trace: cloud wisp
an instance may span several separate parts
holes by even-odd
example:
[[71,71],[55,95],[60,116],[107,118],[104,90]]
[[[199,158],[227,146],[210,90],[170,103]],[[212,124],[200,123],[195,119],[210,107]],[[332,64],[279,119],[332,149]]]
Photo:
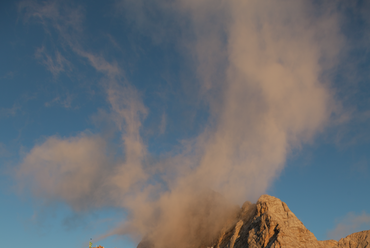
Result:
[[370,215],[365,212],[359,215],[354,214],[356,213],[350,212],[337,224],[333,230],[328,231],[327,236],[328,238],[338,240],[347,236],[348,235],[358,231],[363,230],[364,227],[369,226],[370,226]]
[[[27,16],[38,17],[43,25],[48,19],[75,53],[88,61],[95,70],[103,74],[102,81],[110,108],[109,119],[114,122],[120,134],[123,158],[119,160],[112,159],[107,152],[106,140],[98,135],[82,134],[78,137],[66,138],[51,137],[42,144],[35,146],[25,157],[17,173],[20,178],[25,178],[35,195],[48,201],[61,200],[67,202],[76,212],[110,205],[126,209],[129,213],[128,220],[107,235],[118,234],[129,235],[136,240],[144,237],[158,247],[189,247],[209,241],[235,212],[235,204],[240,204],[247,199],[254,201],[260,195],[265,192],[283,168],[289,152],[314,139],[317,134],[330,124],[332,114],[338,110],[329,82],[322,77],[323,72],[334,65],[343,43],[335,8],[330,5],[315,6],[309,1],[277,1],[268,3],[264,1],[178,0],[169,5],[164,1],[155,1],[160,10],[180,13],[182,18],[187,18],[187,25],[178,24],[187,33],[191,30],[194,36],[188,44],[184,45],[188,39],[179,36],[175,40],[187,55],[193,57],[200,86],[200,96],[205,98],[210,110],[208,124],[199,135],[183,141],[183,150],[179,153],[166,154],[160,162],[151,162],[147,146],[141,134],[144,119],[150,110],[150,106],[145,106],[142,97],[135,87],[125,79],[124,70],[116,63],[107,61],[104,57],[85,51],[74,35],[76,31],[68,32],[72,20],[79,21],[81,16],[78,12],[70,12],[79,18],[65,18],[54,4],[49,8],[45,5],[38,11],[28,7]],[[136,1],[134,11],[142,11],[145,6],[142,1]],[[169,116],[163,114],[163,133]],[[138,20],[141,29],[149,19]],[[131,6],[129,1],[122,1],[123,5]],[[160,41],[155,33],[155,41]],[[57,12],[49,16],[50,11]]]
[[35,54],[36,58],[41,60],[41,61],[48,69],[53,75],[54,77],[58,76],[59,73],[65,71],[66,67],[70,67],[70,62],[65,59],[60,53],[61,52],[56,51],[54,60],[49,54],[45,53],[45,49],[46,48],[42,47],[38,49],[37,49]]

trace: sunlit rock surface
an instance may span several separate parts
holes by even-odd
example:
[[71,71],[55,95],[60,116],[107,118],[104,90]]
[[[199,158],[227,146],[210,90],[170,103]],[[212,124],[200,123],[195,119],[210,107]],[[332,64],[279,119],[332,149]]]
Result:
[[352,235],[349,235],[345,238],[340,239],[337,247],[344,248],[370,248],[370,230],[366,231],[363,231],[351,234]]
[[[262,195],[255,205],[248,202],[244,203],[237,218],[234,219],[234,224],[221,230],[218,237],[215,237],[213,242],[205,246],[193,248],[279,248],[285,247],[290,248],[370,248],[370,231],[364,231],[352,234],[342,239],[338,242],[334,240],[318,241],[316,238],[290,210],[286,204],[277,198],[267,195]],[[152,242],[147,241],[139,243],[138,248],[168,248],[166,247],[157,247]],[[192,248],[191,245],[182,244],[178,247],[187,247]]]

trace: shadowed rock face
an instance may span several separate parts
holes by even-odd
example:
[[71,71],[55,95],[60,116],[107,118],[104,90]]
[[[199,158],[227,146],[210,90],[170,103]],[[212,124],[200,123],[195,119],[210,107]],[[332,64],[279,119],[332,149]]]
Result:
[[[221,229],[218,236],[209,245],[193,248],[206,248],[208,247],[217,248],[294,248],[370,248],[370,230],[352,234],[342,239],[338,242],[334,240],[318,241],[315,237],[290,210],[286,204],[277,198],[267,195],[262,195],[255,205],[248,202],[244,203],[238,215],[234,220],[234,224],[228,227]],[[151,242],[146,241],[139,244],[137,248],[164,248],[162,247],[157,247]]]

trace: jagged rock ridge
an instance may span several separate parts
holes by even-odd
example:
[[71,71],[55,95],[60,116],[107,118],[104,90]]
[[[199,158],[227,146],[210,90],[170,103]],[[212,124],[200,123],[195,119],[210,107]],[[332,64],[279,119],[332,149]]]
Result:
[[290,210],[286,204],[277,198],[268,195],[264,195],[259,198],[256,204],[245,203],[242,208],[241,212],[235,225],[227,231],[221,234],[219,240],[210,246],[216,248],[282,248],[280,247],[293,248],[322,248],[326,247],[335,248],[361,248],[370,247],[370,231],[366,231],[352,234],[338,242],[334,240],[318,241],[315,237]]
[[[199,248],[291,248],[370,248],[370,231],[364,231],[352,234],[338,241],[333,240],[319,241],[315,237],[290,210],[286,204],[277,198],[267,195],[262,195],[255,205],[248,202],[244,203],[238,215],[231,226],[227,227],[220,231],[220,235],[210,244]],[[138,248],[163,248],[161,247],[155,247],[154,244],[146,242],[139,243]]]

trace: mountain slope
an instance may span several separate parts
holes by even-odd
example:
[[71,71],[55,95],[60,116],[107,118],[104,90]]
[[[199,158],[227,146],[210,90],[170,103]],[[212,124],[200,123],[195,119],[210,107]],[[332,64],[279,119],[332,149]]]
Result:
[[334,240],[318,241],[316,238],[290,210],[286,204],[277,198],[267,195],[262,195],[259,199],[256,204],[245,203],[242,208],[241,212],[235,225],[227,231],[221,234],[219,240],[210,246],[216,248],[278,248],[282,247],[289,248],[322,248],[361,248],[370,247],[370,230],[352,234],[343,239],[338,242]]
[[[244,203],[237,217],[233,220],[233,224],[223,228],[213,242],[205,246],[199,247],[193,247],[190,245],[182,244],[178,247],[201,248],[370,248],[370,231],[364,231],[352,234],[338,241],[333,240],[319,241],[316,238],[290,210],[286,204],[277,198],[267,195],[262,195],[255,205],[248,202]],[[168,248],[166,247],[157,247],[152,243],[147,240],[138,244],[138,248]]]

